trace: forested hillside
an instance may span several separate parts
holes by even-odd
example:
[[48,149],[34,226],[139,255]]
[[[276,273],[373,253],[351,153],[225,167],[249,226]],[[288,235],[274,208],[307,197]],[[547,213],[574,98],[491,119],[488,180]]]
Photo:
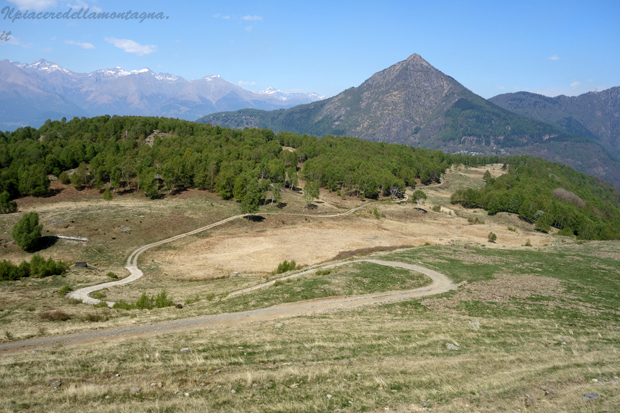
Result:
[[[549,124],[505,109],[473,93],[453,78],[439,71],[415,53],[407,59],[373,75],[359,86],[350,88],[331,98],[287,109],[269,111],[250,109],[212,114],[199,118],[197,122],[236,128],[269,128],[277,132],[286,131],[322,136],[327,135],[352,136],[368,140],[403,144],[454,153],[464,151],[469,153],[511,155],[515,154],[537,156],[555,162],[560,162],[582,172],[605,179],[620,188],[620,161],[606,150],[605,142],[594,139],[591,133],[580,134],[584,129],[574,128],[567,131],[557,124]],[[603,111],[603,99],[598,106],[589,108],[588,113],[614,113],[614,106]],[[599,129],[614,130],[613,120],[605,123],[598,121]],[[610,119],[614,116],[603,116]]]
[[485,174],[486,186],[480,190],[459,190],[452,195],[451,201],[469,208],[483,208],[490,214],[501,212],[517,213],[522,219],[535,224],[538,229],[547,232],[553,227],[559,229],[559,235],[577,236],[582,239],[620,239],[620,194],[612,187],[594,178],[578,172],[564,165],[524,156],[514,156],[507,159],[508,173],[496,178]]
[[[387,195],[395,185],[401,192],[406,185],[414,185],[416,177],[427,183],[437,179],[453,164],[482,164],[499,159],[448,154],[405,146],[366,142],[353,138],[318,137],[283,132],[276,135],[269,129],[251,129],[237,130],[173,119],[152,117],[101,117],[49,122],[37,130],[27,127],[8,134],[0,133],[0,193],[11,199],[27,195],[42,196],[48,192],[50,174],[79,187],[91,185],[99,189],[133,186],[151,196],[186,188],[197,187],[217,192],[223,197],[241,199],[249,182],[261,180],[263,191],[272,183],[295,186],[298,180],[298,163],[307,161],[303,171],[307,179],[319,181],[331,189],[345,189],[354,194],[375,197],[381,192]],[[65,172],[76,168],[70,177]],[[283,150],[282,145],[294,149]]]
[[[454,201],[470,207],[482,207],[492,213],[503,211],[516,212],[545,230],[551,224],[584,238],[617,238],[620,225],[619,196],[610,185],[558,164],[523,156],[503,158],[456,155],[398,144],[364,141],[356,138],[327,136],[323,138],[286,132],[275,134],[269,129],[232,129],[174,119],[150,117],[100,117],[48,122],[39,129],[23,128],[8,134],[0,133],[0,196],[2,213],[14,210],[9,200],[28,195],[43,196],[49,192],[49,174],[80,188],[90,185],[107,193],[131,187],[154,199],[185,188],[201,188],[216,192],[225,199],[245,200],[249,197],[261,197],[281,186],[296,188],[301,177],[309,184],[363,198],[377,198],[381,196],[400,197],[407,186],[414,187],[417,179],[425,184],[439,181],[447,169],[454,165],[480,165],[504,161],[510,165],[509,173],[495,180],[491,179],[483,190],[459,192]],[[564,199],[554,191],[559,188],[572,192],[583,204]]]

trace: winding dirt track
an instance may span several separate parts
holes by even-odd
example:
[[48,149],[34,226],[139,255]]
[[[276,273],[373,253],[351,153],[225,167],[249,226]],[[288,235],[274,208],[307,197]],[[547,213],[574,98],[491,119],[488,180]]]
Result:
[[[393,291],[355,296],[343,296],[289,303],[268,308],[233,313],[201,316],[138,326],[134,326],[48,337],[42,337],[0,344],[0,350],[4,354],[51,347],[59,345],[67,346],[130,338],[150,336],[182,332],[191,330],[269,320],[321,313],[329,311],[351,309],[357,307],[402,301],[443,293],[457,288],[455,284],[445,275],[430,269],[413,264],[373,259],[363,259],[324,265],[318,268],[308,270],[285,277],[280,280],[311,274],[320,269],[331,268],[355,262],[366,262],[420,272],[432,279],[431,285],[411,290]],[[106,288],[130,283],[142,277],[143,273],[137,266],[139,255],[148,249],[204,231],[247,215],[237,215],[184,234],[146,245],[135,249],[128,258],[125,268],[132,274],[125,279],[84,288],[70,293],[68,297],[80,299],[89,304],[95,304],[101,301],[87,296],[92,292]],[[276,280],[231,293],[230,297],[267,287],[273,284]],[[348,215],[368,205],[364,204],[340,214],[328,215],[305,215],[320,218]]]
[[[152,336],[181,332],[212,327],[224,326],[314,314],[330,311],[351,309],[357,307],[402,301],[438,294],[456,289],[454,283],[444,274],[416,265],[399,262],[370,259],[358,260],[326,265],[321,268],[329,268],[349,263],[362,261],[421,272],[432,279],[431,285],[411,290],[394,291],[347,297],[337,297],[284,304],[268,308],[233,313],[203,316],[162,322],[150,325],[134,326],[59,336],[44,337],[14,342],[0,344],[0,350],[3,354],[46,348],[59,345],[68,346],[130,338]],[[318,268],[294,275],[295,276],[316,272]],[[267,286],[264,284],[257,287]],[[243,292],[251,291],[247,289]]]
[[[109,282],[79,289],[68,294],[68,298],[78,299],[87,304],[97,304],[101,302],[100,300],[90,297],[89,294],[106,288],[124,285],[137,280],[145,274],[138,268],[138,258],[140,254],[149,249],[155,247],[192,235],[196,234],[237,219],[242,218],[247,216],[247,214],[243,214],[230,217],[212,224],[197,229],[189,232],[139,247],[131,253],[127,260],[125,268],[130,272],[130,276],[118,281]],[[309,217],[326,218],[338,217],[348,215],[371,204],[365,204],[340,214],[322,215],[292,214],[285,215],[305,216]],[[108,306],[112,307],[115,302],[107,302]],[[273,213],[264,213],[267,214],[275,214]]]

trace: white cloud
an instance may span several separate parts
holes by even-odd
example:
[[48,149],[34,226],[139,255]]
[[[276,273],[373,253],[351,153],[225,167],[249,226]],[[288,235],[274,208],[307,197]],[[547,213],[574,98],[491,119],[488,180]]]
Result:
[[497,86],[497,89],[500,90],[504,90],[507,88],[504,86]]
[[231,16],[227,15],[224,16],[218,13],[218,14],[213,15],[214,18],[229,19],[231,18],[229,17]]
[[80,42],[69,40],[65,40],[64,43],[66,44],[75,45],[83,48],[84,49],[95,49],[95,46],[90,43]]
[[133,40],[125,39],[119,39],[112,37],[107,37],[103,39],[128,53],[134,53],[138,56],[141,56],[153,53],[157,51],[157,46],[153,45],[141,45]]
[[247,15],[242,18],[242,19],[246,21],[255,21],[262,20],[262,18],[261,16],[253,15],[255,16],[249,15]]
[[49,8],[55,7],[57,4],[57,0],[7,0],[11,3],[17,5],[19,9],[23,11],[27,10],[42,11]]
[[78,9],[84,8],[85,9],[89,8],[91,12],[96,12],[98,13],[102,11],[102,9],[94,5],[92,5],[92,6],[88,4],[83,0],[74,0],[75,4],[69,3],[67,3],[67,7]]
[[548,58],[548,59],[556,61],[560,59],[559,58],[557,55],[553,55]]
[[32,47],[32,43],[22,43],[19,38],[12,35],[11,35],[9,40],[8,41],[4,40],[0,41],[0,45],[13,45],[20,46],[26,48],[30,48]]
[[251,32],[253,28],[253,26],[248,26],[244,29],[248,32]]
[[53,41],[56,40],[56,36],[54,36],[49,40]]
[[43,48],[42,51],[45,52],[51,52],[53,49],[50,47],[45,47],[47,48]]
[[578,81],[575,81],[571,83],[570,86],[573,87],[579,86],[582,83]]
[[240,81],[237,83],[241,86],[249,86],[254,85],[257,83],[250,81]]

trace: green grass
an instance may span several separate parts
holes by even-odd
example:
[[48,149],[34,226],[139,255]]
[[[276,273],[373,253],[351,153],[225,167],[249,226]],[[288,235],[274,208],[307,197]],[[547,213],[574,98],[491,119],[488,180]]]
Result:
[[237,296],[214,304],[211,310],[215,312],[233,312],[268,307],[279,304],[321,298],[346,295],[348,296],[396,290],[412,289],[420,287],[430,283],[430,279],[421,274],[402,269],[389,267],[365,262],[361,262],[326,271],[322,271],[297,278],[276,281],[272,286],[253,292]]
[[[497,274],[529,275],[533,274],[540,278],[539,282],[544,284],[546,277],[561,280],[561,284],[566,298],[534,296],[521,300],[512,300],[507,303],[485,303],[473,301],[459,303],[455,309],[473,317],[482,316],[501,318],[509,317],[541,319],[554,319],[564,322],[599,325],[611,322],[620,322],[620,314],[617,310],[620,306],[620,261],[610,258],[595,257],[599,245],[614,245],[611,243],[589,243],[541,251],[531,249],[494,251],[493,249],[469,247],[466,251],[461,247],[429,247],[388,254],[386,258],[424,265],[444,273],[457,283],[465,281],[472,283],[494,280]],[[479,257],[475,261],[488,260],[488,263],[467,261],[467,257]],[[544,302],[554,302],[558,305],[550,306]],[[451,292],[447,296],[455,295]]]

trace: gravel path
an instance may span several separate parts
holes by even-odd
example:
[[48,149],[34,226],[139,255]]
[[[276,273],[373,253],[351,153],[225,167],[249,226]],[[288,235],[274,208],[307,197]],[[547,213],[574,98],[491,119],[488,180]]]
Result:
[[[347,297],[333,297],[285,304],[267,308],[234,313],[204,316],[168,321],[152,324],[78,333],[59,336],[43,337],[26,340],[0,344],[0,351],[4,354],[24,351],[37,350],[59,345],[68,346],[139,337],[144,337],[183,332],[193,330],[240,324],[321,313],[329,311],[344,310],[363,306],[380,304],[408,300],[443,293],[457,288],[453,282],[445,275],[430,269],[416,265],[399,262],[373,259],[360,260],[326,265],[320,268],[330,268],[340,265],[361,261],[416,271],[427,275],[433,281],[430,285],[412,290],[394,291]],[[130,259],[134,266],[138,255],[142,250],[138,249]],[[318,268],[293,275],[298,276],[318,270]],[[248,292],[258,287],[253,287],[236,293]]]

